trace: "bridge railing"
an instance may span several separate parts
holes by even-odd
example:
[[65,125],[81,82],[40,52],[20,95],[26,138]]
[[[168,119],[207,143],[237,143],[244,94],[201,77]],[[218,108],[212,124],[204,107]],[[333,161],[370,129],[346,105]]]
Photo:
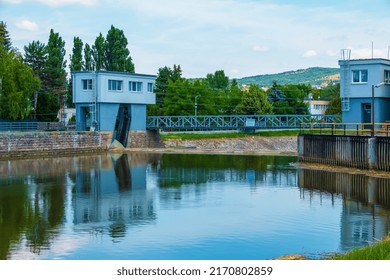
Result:
[[[336,123],[341,122],[341,115],[217,115],[215,116],[153,116],[147,117],[147,129],[152,130],[172,130],[176,131],[185,130],[238,130],[250,128],[253,129],[285,129],[300,128],[302,123]],[[251,127],[247,127],[249,123]]]
[[339,123],[331,122],[328,123],[301,123],[300,129],[301,133],[308,134],[338,135],[348,135],[365,136],[369,135],[382,136],[389,136],[390,132],[390,123],[375,123],[372,130],[372,123],[345,123],[337,122]]

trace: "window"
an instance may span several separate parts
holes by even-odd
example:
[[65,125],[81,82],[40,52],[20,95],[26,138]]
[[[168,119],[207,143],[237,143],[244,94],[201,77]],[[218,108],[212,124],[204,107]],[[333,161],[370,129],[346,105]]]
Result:
[[385,70],[384,73],[384,81],[386,84],[390,84],[390,70]]
[[83,79],[82,82],[83,90],[92,90],[92,79]]
[[367,83],[368,81],[368,71],[366,70],[353,70],[352,73],[352,83]]
[[148,92],[149,93],[153,93],[153,87],[154,87],[153,83],[148,83],[147,93]]
[[123,81],[117,80],[108,80],[108,90],[113,91],[122,91],[122,87]]
[[129,91],[134,92],[142,92],[142,82],[136,82],[130,81],[129,84]]

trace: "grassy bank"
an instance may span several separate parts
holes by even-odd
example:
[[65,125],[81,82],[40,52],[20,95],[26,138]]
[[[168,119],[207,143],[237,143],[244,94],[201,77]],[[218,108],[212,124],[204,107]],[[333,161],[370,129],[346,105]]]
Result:
[[388,237],[383,240],[373,245],[357,249],[352,250],[344,254],[337,255],[331,258],[331,260],[390,260],[390,237]]
[[161,134],[162,140],[186,140],[207,139],[230,138],[237,138],[257,136],[269,137],[282,136],[296,136],[299,134],[299,130],[274,130],[270,131],[265,131],[253,133],[233,132],[226,132],[204,133],[189,133],[191,132],[185,133],[165,133]]

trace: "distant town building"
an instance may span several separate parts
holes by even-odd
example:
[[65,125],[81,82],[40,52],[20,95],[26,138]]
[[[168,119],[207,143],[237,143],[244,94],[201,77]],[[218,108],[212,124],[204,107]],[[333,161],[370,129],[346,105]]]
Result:
[[[343,50],[342,54],[342,58],[339,62],[340,68],[340,94],[342,102],[342,114],[343,122],[348,123],[371,123],[372,100],[374,100],[374,115],[376,123],[380,123],[390,121],[390,60],[378,58],[368,59],[350,59],[350,50]],[[374,99],[371,98],[374,90]]]
[[72,73],[73,99],[76,109],[76,130],[91,130],[108,131],[113,132],[113,139],[117,140],[125,146],[127,142],[127,136],[129,131],[146,131],[146,104],[155,104],[156,97],[153,91],[156,75],[134,74],[120,72],[98,71],[81,71]]
[[321,100],[316,100],[310,99],[304,101],[308,106],[309,113],[312,115],[324,115],[328,107],[329,101]]

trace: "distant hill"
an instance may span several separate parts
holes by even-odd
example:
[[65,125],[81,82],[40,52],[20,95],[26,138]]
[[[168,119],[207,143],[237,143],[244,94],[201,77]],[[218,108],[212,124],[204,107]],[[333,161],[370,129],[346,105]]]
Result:
[[313,86],[320,86],[322,87],[333,83],[337,83],[340,81],[339,68],[312,67],[313,68],[302,69],[275,74],[271,74],[259,75],[237,79],[238,84],[243,85],[257,84],[262,87],[267,87],[272,86],[274,81],[281,85],[288,84],[309,84]]

